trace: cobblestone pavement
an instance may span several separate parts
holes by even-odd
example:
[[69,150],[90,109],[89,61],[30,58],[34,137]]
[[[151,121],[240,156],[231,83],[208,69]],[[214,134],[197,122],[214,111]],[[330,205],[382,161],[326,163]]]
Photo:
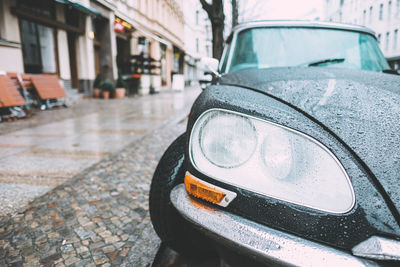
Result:
[[36,197],[41,195],[70,179],[86,168],[91,166],[106,156],[118,151],[127,145],[163,124],[171,117],[187,112],[193,101],[200,91],[199,88],[188,88],[183,92],[165,92],[155,95],[121,99],[103,100],[83,99],[69,108],[62,108],[40,112],[25,120],[0,123],[0,216],[13,213]]
[[[151,225],[148,208],[148,194],[152,175],[160,157],[171,142],[185,130],[186,123],[185,119],[189,107],[194,98],[169,102],[163,106],[159,104],[172,96],[161,96],[162,101],[158,103],[158,108],[153,109],[151,96],[125,103],[121,102],[107,106],[94,103],[108,109],[107,114],[117,112],[119,104],[126,106],[133,105],[137,112],[132,115],[132,109],[125,109],[122,116],[125,121],[135,121],[137,126],[144,122],[151,125],[139,135],[134,135],[129,144],[124,143],[123,149],[115,152],[115,149],[122,149],[117,145],[107,153],[101,155],[91,167],[85,169],[13,213],[6,216],[0,216],[0,267],[13,266],[149,266],[157,252],[160,242]],[[61,119],[49,111],[47,124],[40,120],[36,123],[25,121],[18,131],[23,131],[32,126],[41,128],[53,123],[65,121],[64,113],[60,113]],[[84,107],[78,106],[72,109],[66,109],[72,116],[68,118],[79,118],[80,110],[85,111]],[[4,183],[0,186],[19,187],[30,186],[25,184],[12,184]],[[0,141],[4,140],[3,136],[7,136],[16,132],[12,132],[1,136]],[[174,94],[173,98],[183,96]],[[154,117],[154,110],[159,110]]]
[[100,162],[44,195],[36,199],[12,217],[0,217],[0,266],[113,266],[122,264],[129,253],[129,262],[124,266],[149,266],[157,251],[160,242],[155,234],[150,221],[148,209],[148,196],[150,180],[157,163],[163,152],[174,139],[185,130],[185,120],[178,123],[172,122],[156,130],[138,140],[118,153],[108,156]]

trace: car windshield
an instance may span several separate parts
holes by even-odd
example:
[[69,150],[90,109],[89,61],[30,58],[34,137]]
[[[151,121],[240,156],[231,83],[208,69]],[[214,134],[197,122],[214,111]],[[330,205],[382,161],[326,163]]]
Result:
[[263,68],[304,66],[309,67],[329,67],[377,71],[381,71],[390,68],[387,62],[379,48],[377,42],[372,36],[358,32],[332,29],[312,28],[303,28],[287,27],[285,28],[255,28],[241,31],[237,36],[231,62],[226,72],[232,72],[244,69],[255,68],[259,69]]

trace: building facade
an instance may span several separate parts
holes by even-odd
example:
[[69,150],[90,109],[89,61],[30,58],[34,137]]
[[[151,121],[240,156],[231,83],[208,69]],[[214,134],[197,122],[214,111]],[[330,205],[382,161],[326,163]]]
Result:
[[186,55],[185,56],[185,80],[186,84],[198,81],[204,79],[204,66],[201,66],[200,59],[203,57],[212,57],[212,39],[211,24],[206,13],[198,0],[186,0],[184,3],[184,18],[185,22],[184,29],[184,47]]
[[400,26],[400,0],[325,0],[325,20],[337,22],[356,24],[365,26],[374,30],[382,51],[393,69],[400,69],[400,38],[399,34]]
[[116,39],[117,53],[116,57],[117,67],[125,77],[131,75],[141,76],[141,93],[148,93],[150,89],[158,90],[159,88],[171,86],[173,74],[184,74],[184,29],[183,0],[97,0],[105,5],[108,3],[118,19],[132,26],[132,30],[123,34],[116,32]]
[[80,92],[90,95],[93,89],[93,81],[98,74],[104,79],[115,81],[119,73],[127,80],[132,92],[139,87],[139,93],[147,94],[151,88],[156,90],[162,87],[171,85],[171,78],[174,73],[183,73],[184,65],[184,49],[183,32],[184,24],[182,0],[82,0],[78,1],[62,0],[0,0],[0,64],[0,70],[8,72],[33,73],[50,73],[57,74],[63,83],[65,88],[78,88]]

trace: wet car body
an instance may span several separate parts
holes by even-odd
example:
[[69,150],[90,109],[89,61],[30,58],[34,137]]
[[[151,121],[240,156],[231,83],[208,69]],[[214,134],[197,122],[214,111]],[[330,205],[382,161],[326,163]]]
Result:
[[[378,243],[364,243],[371,238],[383,238],[396,248],[400,248],[400,187],[399,183],[400,163],[400,124],[400,78],[396,75],[357,69],[323,68],[290,66],[258,69],[244,69],[222,75],[215,84],[204,91],[196,101],[190,113],[186,134],[186,141],[181,144],[185,149],[185,161],[181,164],[186,173],[218,189],[224,190],[235,195],[224,208],[189,195],[182,184],[174,187],[171,193],[172,204],[187,223],[206,235],[219,249],[229,264],[233,265],[239,261],[231,253],[264,264],[301,265],[358,265],[363,266],[393,264],[400,263],[390,250],[371,257],[377,251],[364,249]],[[354,198],[351,208],[338,212],[334,212],[263,193],[224,180],[196,165],[196,160],[191,149],[196,125],[206,113],[211,111],[232,113],[284,127],[298,134],[309,137],[323,145],[341,165],[349,180]],[[248,169],[248,176],[252,176],[252,170]],[[342,25],[341,29],[352,30]],[[360,244],[367,244],[360,249]]]

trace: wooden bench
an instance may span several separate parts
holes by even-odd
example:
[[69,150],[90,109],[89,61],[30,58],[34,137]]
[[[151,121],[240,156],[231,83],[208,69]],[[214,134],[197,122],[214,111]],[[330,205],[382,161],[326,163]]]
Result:
[[21,95],[18,88],[18,84],[14,80],[9,77],[4,75],[0,75],[0,121],[5,119],[21,118],[27,116],[22,107],[26,105],[26,101]]
[[9,107],[22,106],[26,105],[26,101],[24,99],[21,95],[18,89],[18,85],[12,79],[7,76],[2,76],[1,74],[0,79],[0,108],[5,108]]
[[66,94],[64,90],[60,84],[57,76],[55,75],[48,75],[42,74],[44,75],[33,75],[32,74],[31,79],[33,86],[36,90],[41,100],[48,100],[55,99],[66,98]]
[[28,74],[11,72],[7,72],[7,76],[9,76],[9,77],[17,82],[19,86],[20,87],[27,90],[32,90],[34,89],[33,86],[31,78],[32,78],[32,74]]
[[28,107],[32,104],[42,109],[49,108],[66,104],[66,94],[63,88],[60,84],[57,76],[50,74],[20,74],[11,72],[6,74],[17,82],[19,86],[23,91],[25,95],[24,96],[28,103]]

